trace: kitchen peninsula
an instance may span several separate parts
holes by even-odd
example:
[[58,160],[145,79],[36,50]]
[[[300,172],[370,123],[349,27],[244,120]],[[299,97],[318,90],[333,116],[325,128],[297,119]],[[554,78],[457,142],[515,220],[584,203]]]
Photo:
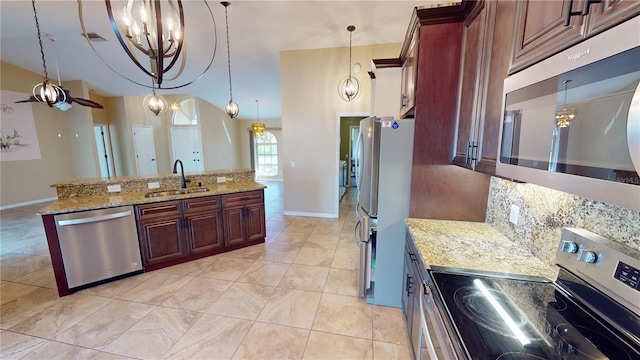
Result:
[[[130,214],[130,232],[134,239],[133,248],[141,253],[141,264],[131,263],[131,267],[141,267],[137,272],[149,271],[264,242],[266,233],[264,202],[264,185],[253,182],[254,170],[218,170],[187,174],[184,185],[180,175],[168,174],[151,177],[129,176],[104,179],[78,179],[65,181],[50,185],[56,188],[59,199],[37,212],[42,216],[59,295],[67,295],[76,290],[107,280],[111,277],[90,280],[79,287],[68,280],[75,275],[69,256],[76,249],[64,251],[60,220],[71,216],[89,214],[104,210],[113,212],[123,209],[120,213]],[[74,221],[84,227],[83,236],[71,234],[73,244],[80,244],[80,240],[95,243],[95,249],[84,249],[80,255],[95,256],[100,260],[109,254],[117,261],[120,255],[114,255],[111,248],[119,246],[120,236],[97,226],[95,233],[86,234],[94,220]],[[114,214],[104,215],[100,212],[95,218],[102,220],[114,219]],[[122,223],[115,231],[120,231],[128,224]],[[110,267],[111,260],[106,260],[104,267]]]

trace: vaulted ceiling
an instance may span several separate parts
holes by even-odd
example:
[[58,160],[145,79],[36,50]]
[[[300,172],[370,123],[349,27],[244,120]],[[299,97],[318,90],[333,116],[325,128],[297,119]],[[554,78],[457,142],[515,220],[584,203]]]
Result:
[[[241,106],[240,118],[255,119],[254,103],[260,98],[260,117],[266,119],[280,119],[280,92],[279,55],[280,51],[338,47],[349,47],[348,25],[355,25],[357,30],[353,34],[353,46],[402,42],[414,7],[429,6],[445,0],[421,1],[239,1],[232,2],[228,9],[231,63],[234,100]],[[49,76],[52,80],[57,78],[53,48],[47,34],[53,37],[62,82],[81,79],[87,82],[91,90],[102,96],[148,95],[152,91],[124,79],[108,68],[99,58],[82,35],[79,17],[79,2],[70,0],[37,0],[36,4]],[[217,41],[215,57],[211,68],[198,80],[184,88],[159,93],[185,93],[200,97],[222,109],[229,97],[224,7],[219,2],[207,1],[215,19],[215,29],[204,1],[183,0],[186,19],[185,37],[188,56],[184,79],[193,79],[204,70]],[[37,39],[32,4],[29,0],[1,0],[0,5],[0,60],[40,74],[44,73]],[[97,33],[108,41],[92,43],[96,50],[113,68],[139,82],[151,82],[132,63],[119,45],[109,22],[104,1],[94,0],[82,0],[82,12],[87,31]],[[124,1],[113,0],[113,9],[121,9]]]

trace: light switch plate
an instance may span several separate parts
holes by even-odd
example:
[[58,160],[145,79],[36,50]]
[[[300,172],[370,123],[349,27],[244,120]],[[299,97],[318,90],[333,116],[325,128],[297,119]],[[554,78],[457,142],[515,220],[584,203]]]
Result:
[[225,183],[226,181],[226,177],[217,177],[217,183]]
[[509,221],[515,225],[517,225],[519,216],[519,212],[520,208],[516,205],[511,205],[511,207]]
[[109,193],[110,192],[120,192],[121,190],[121,186],[118,184],[114,185],[108,185],[107,189]]
[[159,182],[151,182],[149,183],[148,184],[148,189],[156,189],[160,188],[160,186]]

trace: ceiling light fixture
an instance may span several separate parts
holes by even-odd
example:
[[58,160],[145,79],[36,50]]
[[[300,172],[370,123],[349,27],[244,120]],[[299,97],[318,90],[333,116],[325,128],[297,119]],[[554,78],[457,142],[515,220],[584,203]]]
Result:
[[352,76],[352,33],[356,29],[354,25],[350,25],[346,28],[349,32],[350,41],[349,44],[349,75],[342,80],[339,84],[338,89],[339,94],[342,99],[348,102],[353,101],[359,97],[361,88],[358,79]]
[[153,94],[145,97],[143,101],[143,105],[156,116],[164,115],[169,107],[167,102],[165,98],[161,96],[156,94],[155,89],[154,89]]
[[169,109],[175,112],[180,111],[181,109],[181,107],[179,103],[178,102],[174,102],[169,105]]
[[567,97],[567,91],[568,83],[573,80],[564,80],[563,83],[565,85],[564,94],[564,98],[563,109],[556,111],[555,117],[557,126],[561,128],[570,127],[572,122],[575,117],[576,113],[574,109],[566,109]]
[[[105,0],[108,16],[113,30],[121,46],[127,55],[142,72],[153,79],[151,86],[124,75],[112,67],[98,52],[91,41],[84,23],[82,8],[82,1],[78,0],[78,13],[83,34],[94,52],[109,68],[125,79],[144,87],[155,89],[177,89],[188,85],[201,78],[212,65],[217,46],[217,35],[214,16],[206,0],[203,2],[211,18],[212,28],[210,39],[213,44],[212,54],[208,64],[196,78],[178,85],[164,84],[179,78],[185,68],[187,60],[185,33],[185,15],[181,0],[128,0],[116,20],[110,0]],[[194,25],[202,31],[207,29],[200,29],[204,25],[199,23]],[[149,61],[148,65],[143,65],[145,58]]]
[[225,108],[225,112],[231,117],[229,118],[235,118],[239,113],[239,108],[238,104],[233,101],[232,90],[231,72],[230,57],[229,35],[228,18],[227,8],[232,3],[225,1],[220,3],[225,7],[226,32],[226,38],[228,63],[229,85],[230,97],[230,101],[226,104]]
[[34,16],[41,55],[44,73],[44,81],[35,85],[32,91],[34,97],[37,101],[46,103],[50,107],[54,107],[57,102],[66,102],[66,94],[60,86],[52,84],[49,81],[43,47],[42,42],[41,35],[35,2],[35,0],[32,0],[32,5],[34,13]]
[[259,111],[259,100],[254,100],[256,101],[257,115],[257,121],[251,124],[251,127],[254,133],[255,137],[261,137],[264,135],[265,125],[264,123],[260,122]]

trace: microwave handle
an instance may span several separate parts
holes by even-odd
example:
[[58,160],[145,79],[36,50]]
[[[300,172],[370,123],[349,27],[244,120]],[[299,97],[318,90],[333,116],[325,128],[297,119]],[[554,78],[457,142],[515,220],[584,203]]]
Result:
[[[430,334],[427,325],[424,307],[424,299],[425,295],[431,296],[427,291],[427,287],[424,281],[421,284],[421,290],[419,294],[419,307],[421,324],[419,344],[421,350],[423,338],[426,343],[429,354],[429,359],[434,360],[439,360]],[[419,356],[420,359],[423,356]]]
[[627,135],[628,149],[634,169],[638,172],[640,172],[640,82],[639,82],[632,98],[627,121]]

